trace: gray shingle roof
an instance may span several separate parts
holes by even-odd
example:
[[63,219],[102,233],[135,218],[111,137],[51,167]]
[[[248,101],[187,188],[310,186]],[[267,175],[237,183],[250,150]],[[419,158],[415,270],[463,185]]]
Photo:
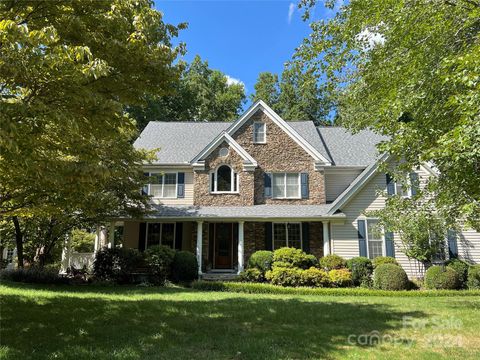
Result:
[[154,213],[150,216],[153,218],[161,217],[180,218],[222,218],[247,219],[251,218],[258,219],[264,218],[268,219],[275,218],[283,219],[287,218],[290,219],[313,218],[325,216],[330,208],[332,204],[323,204],[319,205],[265,205],[243,206],[234,207],[228,206],[172,206],[154,205]]

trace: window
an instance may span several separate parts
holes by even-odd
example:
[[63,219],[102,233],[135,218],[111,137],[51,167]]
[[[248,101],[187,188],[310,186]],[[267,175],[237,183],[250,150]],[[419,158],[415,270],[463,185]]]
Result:
[[388,195],[397,195],[403,197],[411,197],[416,195],[419,187],[419,177],[417,172],[411,172],[403,185],[401,181],[396,181],[387,173],[387,189]]
[[211,192],[216,193],[234,193],[238,192],[238,175],[230,166],[226,165],[221,165],[216,171],[211,173],[210,178],[210,188]]
[[374,219],[367,219],[366,223],[366,233],[368,257],[373,260],[376,257],[384,255],[384,244],[382,230],[378,224],[378,220]]
[[219,151],[219,155],[220,157],[224,157],[228,156],[229,152],[229,149],[226,147],[221,147]]
[[169,247],[174,248],[175,238],[175,223],[147,223],[147,242],[146,246],[147,248],[158,245],[164,245]]
[[273,198],[300,198],[300,173],[272,173],[273,181]]
[[153,195],[153,197],[164,198],[175,198],[177,195],[177,173],[167,173],[163,174],[150,174],[150,180],[151,178],[150,187],[150,195]]
[[261,122],[254,122],[253,127],[253,139],[254,143],[258,143],[263,144],[261,143],[266,143],[266,124]]
[[273,223],[273,248],[276,249],[283,247],[292,247],[300,249],[302,248],[301,223]]

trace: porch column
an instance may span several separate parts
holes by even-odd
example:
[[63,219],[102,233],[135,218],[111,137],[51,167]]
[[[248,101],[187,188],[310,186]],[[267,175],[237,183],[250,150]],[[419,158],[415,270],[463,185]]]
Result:
[[323,252],[324,256],[328,255],[331,253],[330,248],[330,242],[329,225],[329,221],[322,221],[323,225]]
[[237,255],[238,261],[238,273],[239,273],[244,270],[244,221],[239,221],[238,224],[238,257]]
[[113,222],[111,222],[109,226],[108,235],[109,245],[108,243],[108,248],[113,248],[115,247],[114,238],[115,223]]
[[65,237],[64,244],[62,251],[62,256],[60,273],[63,274],[67,273],[67,269],[68,269],[70,265],[71,247],[70,235],[68,233]]
[[94,253],[96,253],[100,248],[100,227],[98,226],[96,226],[96,231],[94,245]]
[[203,238],[202,240],[203,232],[203,221],[197,221],[197,234],[196,251],[198,267],[198,274],[201,275],[202,273],[202,252]]

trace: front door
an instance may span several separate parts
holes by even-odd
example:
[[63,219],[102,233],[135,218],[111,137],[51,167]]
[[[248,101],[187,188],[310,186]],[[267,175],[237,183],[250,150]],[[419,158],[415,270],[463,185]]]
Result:
[[215,255],[214,267],[218,269],[232,269],[233,247],[233,224],[229,223],[216,223],[215,226]]

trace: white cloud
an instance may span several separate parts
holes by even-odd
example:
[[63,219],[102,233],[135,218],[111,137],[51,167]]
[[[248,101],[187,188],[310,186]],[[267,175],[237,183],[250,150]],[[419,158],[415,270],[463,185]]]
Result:
[[228,75],[226,75],[227,81],[227,85],[232,86],[230,85],[235,85],[239,84],[243,86],[245,89],[245,85],[240,79],[234,78]]
[[288,24],[290,24],[292,20],[293,15],[295,11],[295,5],[294,3],[290,3],[289,5],[288,16],[287,20]]
[[367,51],[372,49],[376,46],[379,45],[383,45],[385,42],[385,38],[379,31],[378,27],[375,27],[371,28],[366,28],[356,35],[356,40],[364,44],[363,48]]

